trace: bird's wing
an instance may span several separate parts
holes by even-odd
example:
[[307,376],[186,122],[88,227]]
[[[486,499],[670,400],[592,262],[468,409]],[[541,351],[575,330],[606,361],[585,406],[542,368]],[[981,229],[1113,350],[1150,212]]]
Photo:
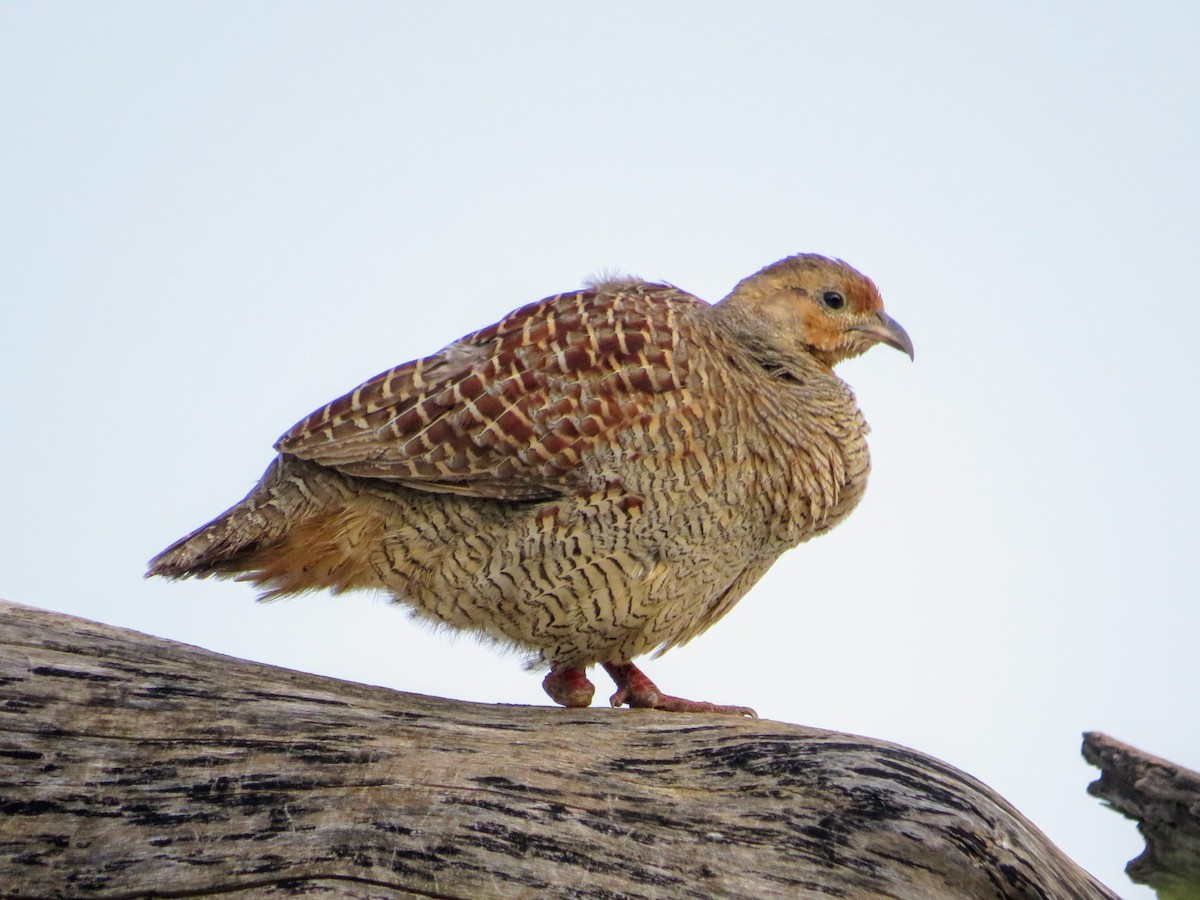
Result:
[[493,325],[467,336],[431,356],[383,372],[299,422],[275,444],[277,450],[354,475],[400,482],[419,489],[509,500],[548,498],[580,486],[582,461],[611,444],[619,430],[654,428],[655,396],[676,392],[673,404],[690,402],[684,389],[688,373],[685,349],[678,341],[677,319],[704,302],[672,287],[642,283],[558,295],[521,308]]

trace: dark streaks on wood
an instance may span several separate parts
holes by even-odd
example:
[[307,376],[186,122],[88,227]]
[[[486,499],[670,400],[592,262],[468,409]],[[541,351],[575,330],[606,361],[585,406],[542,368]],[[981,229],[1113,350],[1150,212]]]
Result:
[[23,900],[208,896],[372,898],[553,896],[583,898],[768,897],[1011,898],[1113,898],[1039,832],[988,787],[939,761],[888,743],[779,723],[627,710],[575,710],[479,705],[406,694],[273,668],[48,612],[0,602],[0,895]]
[[1126,870],[1132,881],[1154,887],[1163,900],[1200,900],[1200,773],[1151,755],[1100,733],[1090,732],[1084,735],[1083,756],[1102,771],[1101,777],[1088,786],[1089,793],[1105,801],[1127,817],[1138,822],[1138,829],[1146,841],[1146,850],[1127,865]]

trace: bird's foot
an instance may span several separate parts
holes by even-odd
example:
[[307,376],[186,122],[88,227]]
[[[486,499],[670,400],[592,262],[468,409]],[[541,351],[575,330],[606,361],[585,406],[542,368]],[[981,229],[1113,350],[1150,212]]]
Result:
[[544,679],[542,685],[546,693],[557,703],[565,707],[574,708],[588,707],[592,701],[594,693],[594,686],[587,677],[584,669],[575,667],[553,669]]
[[603,663],[604,667],[619,688],[609,699],[613,708],[627,705],[633,708],[647,708],[667,711],[723,714],[757,718],[756,712],[752,708],[730,705],[721,705],[703,701],[693,701],[665,694],[639,669],[632,663]]

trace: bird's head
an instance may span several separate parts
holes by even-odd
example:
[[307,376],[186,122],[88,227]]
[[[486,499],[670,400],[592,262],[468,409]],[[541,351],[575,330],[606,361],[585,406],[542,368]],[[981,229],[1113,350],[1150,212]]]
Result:
[[901,350],[913,358],[913,344],[904,329],[884,312],[881,296],[873,282],[846,263],[815,254],[800,254],[780,260],[741,281],[718,306],[739,335],[760,347],[778,352],[784,358],[804,353],[831,367],[843,360],[860,355],[879,342]]

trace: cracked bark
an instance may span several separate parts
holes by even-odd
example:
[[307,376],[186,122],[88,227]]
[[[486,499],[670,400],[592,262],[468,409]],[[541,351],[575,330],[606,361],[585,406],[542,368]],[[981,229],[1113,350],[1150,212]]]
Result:
[[1102,799],[1127,817],[1138,822],[1138,829],[1146,841],[1146,850],[1127,865],[1126,872],[1133,881],[1153,887],[1164,900],[1200,900],[1200,774],[1144,752],[1100,733],[1091,732],[1084,735],[1083,756],[1102,771],[1101,777],[1087,787],[1089,793]]
[[435,699],[273,668],[66,616],[0,602],[0,893],[9,898],[114,898],[231,896],[412,897],[668,897],[1113,898],[1004,800],[980,782],[940,761],[890,743],[774,722],[643,711],[492,706]]

